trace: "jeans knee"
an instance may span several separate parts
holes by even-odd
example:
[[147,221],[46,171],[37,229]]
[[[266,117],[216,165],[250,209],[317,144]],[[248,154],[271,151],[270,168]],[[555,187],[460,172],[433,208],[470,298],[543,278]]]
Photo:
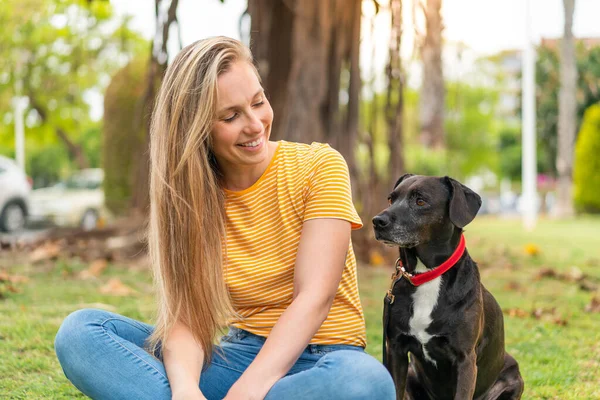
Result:
[[375,399],[375,398],[384,400],[386,399],[393,400],[396,398],[395,387],[393,380],[388,370],[378,361],[374,358],[369,356],[371,362],[364,366],[363,374],[365,381],[370,383],[368,384],[370,393],[375,394],[371,398]]
[[54,344],[55,351],[61,363],[67,358],[71,352],[78,351],[87,347],[86,340],[90,333],[89,324],[102,321],[107,315],[106,311],[94,309],[80,309],[69,314],[62,323],[55,337]]
[[345,372],[342,381],[338,386],[342,393],[338,393],[340,398],[356,400],[362,399],[395,400],[395,388],[393,380],[390,374],[383,364],[370,355],[360,352],[343,352],[347,354],[340,354],[342,363],[346,365],[342,368]]

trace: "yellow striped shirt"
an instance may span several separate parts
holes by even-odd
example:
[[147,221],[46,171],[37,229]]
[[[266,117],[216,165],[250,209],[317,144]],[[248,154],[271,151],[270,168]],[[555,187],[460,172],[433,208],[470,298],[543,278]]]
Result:
[[[363,226],[353,204],[347,164],[341,155],[327,144],[315,143],[311,145],[280,141],[269,165],[259,180],[248,189],[237,192],[226,190],[226,281],[235,309],[242,318],[232,321],[232,325],[258,335],[266,337],[281,315],[292,301],[294,268],[303,222],[311,219],[322,218],[336,218],[350,221],[354,230]],[[350,344],[366,347],[365,326],[362,307],[359,299],[355,256],[350,243],[341,281],[328,316],[310,343],[315,344]]]

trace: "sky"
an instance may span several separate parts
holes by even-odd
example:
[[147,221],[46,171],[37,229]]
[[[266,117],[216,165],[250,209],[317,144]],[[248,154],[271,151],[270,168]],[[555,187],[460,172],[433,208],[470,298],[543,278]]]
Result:
[[[469,50],[461,56],[461,62],[456,61],[457,57],[444,56],[445,74],[447,79],[462,79],[473,75],[473,61],[479,56],[492,54],[507,49],[522,49],[526,43],[528,29],[530,40],[537,44],[541,38],[556,38],[562,35],[564,21],[563,16],[563,0],[442,0],[443,36],[447,43],[463,43]],[[246,8],[246,0],[225,0],[224,4],[217,0],[179,0],[178,15],[181,26],[182,41],[184,46],[198,39],[218,35],[240,38],[240,18]],[[363,0],[363,16],[361,38],[360,62],[363,78],[367,80],[375,73],[375,88],[381,89],[385,78],[382,72],[386,63],[390,30],[390,16],[386,9],[387,0],[378,0],[383,6],[379,14],[373,19],[375,8],[371,0]],[[155,32],[154,0],[110,0],[117,14],[133,16],[131,27],[149,40]],[[600,14],[600,0],[576,0],[573,31],[577,37],[600,37],[600,25],[597,21]],[[413,0],[404,0],[403,18],[405,23],[402,40],[402,55],[405,60],[411,59],[414,49]],[[419,87],[421,71],[418,62],[404,63],[408,73],[408,86]],[[172,32],[169,44],[169,54],[172,59],[179,49],[176,32]],[[424,33],[422,13],[417,12],[416,23],[418,32]],[[526,3],[530,3],[531,17],[526,28]],[[248,31],[249,17],[243,20],[244,31]]]
[[[445,27],[444,36],[446,40],[463,42],[475,51],[482,54],[490,54],[505,49],[523,48],[525,41],[525,4],[529,1],[531,6],[531,26],[532,38],[536,43],[542,37],[560,37],[563,29],[563,0],[443,0],[442,15]],[[179,0],[178,12],[184,45],[208,36],[223,35],[239,38],[239,19],[246,7],[246,0],[225,0],[224,5],[218,0]],[[128,14],[133,16],[132,27],[150,39],[155,31],[154,0],[110,0],[118,15]],[[577,0],[574,18],[574,34],[579,37],[588,36],[600,36],[600,25],[597,20],[600,13],[600,0]],[[378,17],[376,23],[377,29],[375,35],[379,42],[387,43],[389,32],[389,16],[384,10]],[[411,16],[412,0],[404,0],[405,44],[412,42]],[[363,12],[368,16],[373,15],[374,9],[371,2],[364,0]],[[367,29],[368,21],[363,22],[363,33]],[[405,56],[410,50],[410,46],[403,50]],[[387,0],[379,0],[380,4],[385,4]],[[173,44],[175,49],[177,45],[175,40]]]

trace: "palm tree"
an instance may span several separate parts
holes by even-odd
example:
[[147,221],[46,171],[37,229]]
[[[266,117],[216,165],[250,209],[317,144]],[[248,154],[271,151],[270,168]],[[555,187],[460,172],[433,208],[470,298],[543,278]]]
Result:
[[577,77],[575,50],[575,42],[572,30],[575,0],[563,0],[565,18],[563,39],[561,44],[559,108],[558,133],[558,149],[556,163],[558,173],[557,204],[554,212],[557,217],[566,217],[573,214],[572,190],[572,178],[575,134],[577,122],[576,121],[577,103],[576,99]]
[[442,63],[442,37],[443,25],[441,15],[441,6],[442,0],[427,0],[426,6],[421,3],[426,21],[426,33],[423,42],[420,47],[423,68],[422,83],[420,98],[421,143],[427,147],[434,148],[444,147],[444,114],[445,90]]

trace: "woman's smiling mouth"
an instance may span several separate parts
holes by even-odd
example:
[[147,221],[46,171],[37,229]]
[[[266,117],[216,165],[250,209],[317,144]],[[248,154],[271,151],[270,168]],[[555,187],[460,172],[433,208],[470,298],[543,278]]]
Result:
[[264,137],[262,135],[260,138],[253,141],[240,144],[236,145],[242,147],[249,149],[255,149],[259,147],[263,142],[264,141]]

